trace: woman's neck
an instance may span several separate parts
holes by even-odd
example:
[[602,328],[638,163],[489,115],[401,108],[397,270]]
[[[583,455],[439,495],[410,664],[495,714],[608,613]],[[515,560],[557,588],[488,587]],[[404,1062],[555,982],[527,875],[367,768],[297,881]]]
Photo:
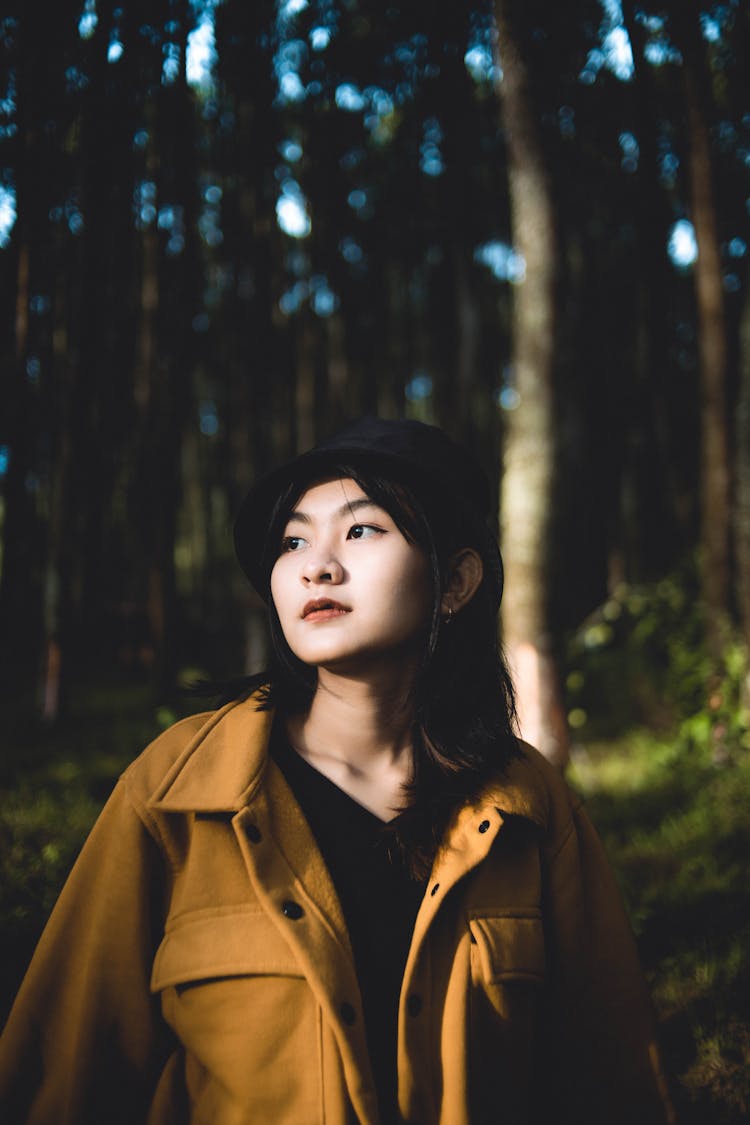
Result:
[[334,674],[320,669],[318,685],[309,712],[287,720],[287,733],[292,746],[311,764],[361,803],[386,820],[403,805],[404,789],[412,777],[412,713],[409,701],[408,679],[373,682],[372,677],[365,681]]

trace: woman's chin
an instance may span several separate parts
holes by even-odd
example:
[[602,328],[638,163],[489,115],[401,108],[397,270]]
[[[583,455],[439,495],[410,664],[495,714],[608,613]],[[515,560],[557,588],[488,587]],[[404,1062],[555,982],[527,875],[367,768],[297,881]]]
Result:
[[412,645],[378,648],[332,648],[325,652],[305,655],[296,653],[304,663],[317,667],[319,673],[350,679],[377,681],[387,678],[389,682],[396,678],[411,676],[418,662],[418,657]]

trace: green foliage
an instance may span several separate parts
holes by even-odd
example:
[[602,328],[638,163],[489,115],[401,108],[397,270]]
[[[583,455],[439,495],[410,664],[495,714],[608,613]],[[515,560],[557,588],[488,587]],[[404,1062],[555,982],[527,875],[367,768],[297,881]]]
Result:
[[748,658],[744,645],[729,635],[719,660],[709,654],[705,642],[705,623],[695,567],[687,567],[650,586],[623,585],[577,629],[569,643],[567,685],[571,726],[589,737],[616,736],[632,727],[634,720],[664,732],[679,728],[683,742],[700,747],[711,744],[716,755],[731,754],[750,747],[750,713],[747,700]]
[[717,761],[711,737],[699,740],[680,729],[673,738],[657,739],[643,729],[616,740],[581,745],[574,751],[570,782],[583,793],[617,873],[636,932],[657,1011],[667,1070],[675,1080],[675,1099],[684,1122],[738,1125],[750,1108],[750,890],[747,878],[747,857],[750,852],[750,756],[745,751]]
[[0,877],[3,893],[0,909],[0,926],[6,936],[17,925],[24,925],[31,915],[38,912],[49,913],[58,890],[74,859],[100,807],[100,803],[91,796],[78,771],[71,767],[69,781],[63,785],[55,784],[42,788],[37,780],[25,780],[15,788],[4,794],[0,816]]
[[121,771],[158,732],[185,713],[186,707],[154,709],[148,689],[118,686],[92,688],[79,700],[69,720],[51,728],[30,717],[27,708],[21,706],[5,707],[0,715],[4,737],[0,771],[0,931],[2,935],[3,957],[0,969],[0,1018],[7,1008],[59,891],[94,821]]
[[690,565],[651,586],[622,586],[579,628],[570,640],[566,683],[574,740],[570,781],[583,794],[618,875],[637,937],[659,1018],[667,1069],[675,1081],[675,1097],[682,1122],[738,1125],[750,1112],[750,894],[746,862],[750,848],[750,715],[748,711],[748,657],[744,646],[729,634],[719,659],[709,653],[696,569]]

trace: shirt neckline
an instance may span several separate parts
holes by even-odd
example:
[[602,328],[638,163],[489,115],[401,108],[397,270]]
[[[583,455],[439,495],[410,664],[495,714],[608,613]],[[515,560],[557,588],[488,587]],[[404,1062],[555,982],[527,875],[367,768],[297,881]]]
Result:
[[401,814],[397,813],[386,821],[354,797],[305,758],[290,742],[284,731],[275,728],[272,740],[272,754],[281,766],[297,772],[297,776],[303,775],[311,782],[324,790],[353,812],[360,815],[365,819],[383,829],[392,828]]

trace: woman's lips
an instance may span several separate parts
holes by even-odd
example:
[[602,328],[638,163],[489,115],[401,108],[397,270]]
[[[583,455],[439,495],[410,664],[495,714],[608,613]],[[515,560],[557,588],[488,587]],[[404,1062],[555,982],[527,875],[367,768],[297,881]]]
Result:
[[344,606],[330,599],[317,599],[307,603],[303,609],[302,617],[305,621],[312,622],[319,622],[324,621],[341,616],[349,612],[349,607]]

